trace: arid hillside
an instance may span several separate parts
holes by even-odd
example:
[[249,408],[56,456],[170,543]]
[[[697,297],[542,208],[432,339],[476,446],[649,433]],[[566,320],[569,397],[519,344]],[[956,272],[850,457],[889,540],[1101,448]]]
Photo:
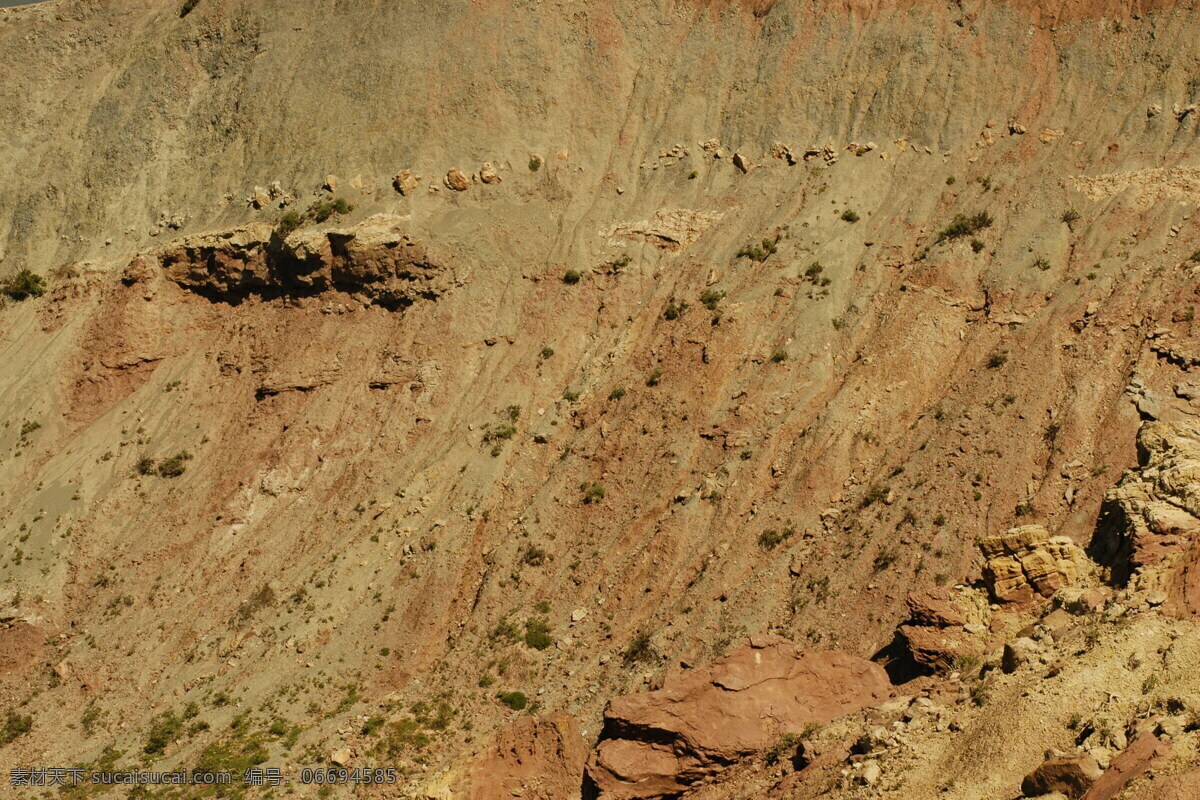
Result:
[[[293,786],[295,796],[461,798],[873,797],[1008,800],[1057,792],[1090,800],[1193,797],[1200,685],[1186,667],[1198,653],[1200,509],[1200,335],[1194,319],[1200,288],[1200,13],[1187,3],[633,1],[373,2],[366,0],[54,0],[0,11],[0,282],[0,691],[0,763],[153,769],[346,766],[396,768],[395,785]],[[76,797],[208,797],[215,789],[87,790]],[[1066,762],[1074,784],[1027,778],[1053,748]]]

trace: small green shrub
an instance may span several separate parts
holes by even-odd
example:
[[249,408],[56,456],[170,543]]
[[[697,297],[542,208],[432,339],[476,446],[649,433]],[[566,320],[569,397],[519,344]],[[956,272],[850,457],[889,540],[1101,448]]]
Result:
[[1194,263],[1200,263],[1200,250],[1196,250],[1189,258],[1189,260]]
[[981,658],[977,655],[971,654],[961,654],[954,658],[951,665],[953,670],[960,673],[968,678],[978,674],[982,664]]
[[236,718],[233,727],[234,732],[228,737],[212,742],[203,749],[195,767],[195,772],[209,774],[230,773],[239,778],[248,770],[268,761],[270,754],[263,743],[263,733],[253,734],[248,730],[249,719]]
[[495,643],[505,643],[511,641],[515,641],[520,639],[520,634],[516,625],[508,619],[501,619],[489,634],[489,640]]
[[546,562],[547,556],[546,551],[533,545],[529,545],[522,556],[522,561],[526,564],[532,566],[541,566]]
[[1039,256],[1033,262],[1032,266],[1042,271],[1046,271],[1050,270],[1051,266],[1050,262],[1045,257]]
[[649,632],[642,631],[638,633],[622,653],[622,659],[627,666],[637,663],[648,662],[654,659],[655,655]]
[[183,721],[171,710],[155,718],[151,725],[143,751],[146,755],[161,755],[169,745],[179,737],[183,730]]
[[873,568],[875,572],[882,572],[892,565],[897,559],[897,554],[894,550],[886,549],[879,553],[873,561]]
[[764,762],[767,766],[773,766],[779,762],[784,755],[795,750],[798,746],[800,742],[800,737],[793,733],[788,732],[782,735],[778,741],[773,745],[765,750],[763,754]]
[[581,397],[581,391],[568,388],[563,393],[563,399],[569,402],[575,402]]
[[511,691],[507,692],[498,692],[497,699],[514,711],[520,711],[525,709],[528,704],[528,700],[525,694],[520,691]]
[[688,180],[695,180],[699,174],[697,170],[692,170],[688,175]]
[[552,347],[547,346],[540,351],[539,356],[541,360],[547,360],[552,357],[556,353]]
[[421,727],[420,723],[413,719],[403,719],[388,726],[387,733],[373,751],[376,755],[394,759],[409,749],[422,750],[431,743],[431,737]]
[[524,641],[527,646],[536,650],[545,650],[551,646],[553,641],[550,635],[550,627],[546,619],[540,618],[528,618],[525,623]]
[[336,215],[344,215],[353,211],[355,207],[343,198],[337,198],[331,201],[327,200],[316,200],[307,210],[306,215],[317,223],[322,223]]
[[18,738],[31,732],[33,725],[33,717],[28,715],[22,716],[10,710],[6,715],[4,723],[0,730],[0,747],[8,745]]
[[148,476],[155,472],[156,460],[148,456],[142,456],[135,465],[135,472],[141,476]]
[[764,261],[777,251],[777,245],[775,241],[767,238],[764,238],[759,245],[751,244],[745,246],[738,251],[737,257],[741,258],[745,257],[758,262]]
[[502,424],[488,430],[483,435],[481,440],[485,443],[491,443],[511,440],[518,430],[513,425],[507,424]]
[[285,238],[301,226],[304,218],[299,212],[293,210],[287,212],[282,215],[278,224],[277,231],[280,238]]
[[581,281],[582,277],[581,273],[578,270],[570,269],[564,273],[562,280],[564,284],[573,285],[577,284]]
[[32,433],[37,431],[42,427],[40,422],[36,421],[25,421],[20,429],[19,436],[23,439],[27,437]]
[[658,385],[664,373],[663,369],[656,369],[651,372],[646,381],[646,386],[650,387],[654,387]]
[[996,352],[991,355],[988,360],[986,365],[988,369],[997,369],[1005,365],[1008,359],[1008,355],[1003,352]]
[[788,358],[787,352],[783,350],[777,350],[772,355],[770,359],[771,362],[776,364],[785,362]]
[[841,220],[851,223],[855,223],[860,220],[860,216],[852,209],[846,209],[841,215]]
[[538,156],[534,155],[529,158],[528,167],[531,172],[536,172],[542,167],[542,159]]
[[1074,229],[1074,224],[1081,218],[1079,213],[1074,208],[1064,211],[1061,217],[1061,221],[1066,224],[1072,232]]
[[181,476],[185,471],[187,461],[192,459],[192,455],[188,451],[184,450],[165,460],[158,465],[158,473],[161,477],[168,478],[173,478]]
[[860,507],[865,508],[877,502],[884,500],[888,494],[888,490],[886,486],[875,485],[869,488],[863,497],[860,502]]
[[956,182],[956,178],[953,176],[949,176],[945,182],[947,186],[953,186]]
[[993,224],[993,218],[985,210],[972,215],[956,215],[949,226],[941,231],[935,239],[935,244],[945,241],[973,235]]
[[611,391],[608,397],[608,401],[615,401],[620,400],[625,397],[627,393],[626,389],[618,386]]
[[27,269],[23,269],[1,282],[0,285],[0,292],[15,301],[19,302],[31,297],[41,297],[46,291],[45,278]]
[[707,289],[701,293],[699,298],[702,305],[710,311],[715,311],[719,303],[725,296],[724,292],[711,289]]
[[794,532],[793,528],[789,527],[781,531],[774,529],[770,529],[762,532],[758,538],[758,545],[764,549],[768,550],[772,550],[789,538]]
[[664,318],[669,321],[673,321],[679,318],[687,310],[687,303],[683,302],[677,303],[673,297],[668,302],[663,314]]
[[971,248],[974,253],[979,253],[986,247],[983,241],[977,238],[973,238],[971,241]]
[[600,483],[593,483],[589,485],[585,484],[582,489],[583,493],[583,500],[584,504],[596,504],[601,502],[605,497],[605,489]]
[[200,0],[185,0],[181,8],[179,15],[180,18],[184,18],[194,10],[198,5]]

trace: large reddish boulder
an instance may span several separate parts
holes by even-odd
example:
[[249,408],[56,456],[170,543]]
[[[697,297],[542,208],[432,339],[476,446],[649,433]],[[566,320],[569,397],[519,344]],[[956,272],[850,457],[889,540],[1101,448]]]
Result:
[[941,587],[932,590],[908,595],[905,603],[911,624],[943,628],[966,625],[967,621],[949,590]]
[[960,659],[967,656],[977,656],[983,653],[983,642],[976,637],[967,634],[964,627],[967,622],[950,591],[942,588],[930,591],[910,594],[905,601],[909,619],[898,630],[912,658],[917,664],[937,672],[950,671]]
[[1082,800],[1113,800],[1133,780],[1152,768],[1160,766],[1171,753],[1172,745],[1151,734],[1146,733],[1139,737],[1111,762],[1108,768],[1087,791]]
[[727,767],[777,742],[784,733],[801,733],[808,724],[822,724],[891,697],[891,685],[882,667],[844,652],[806,652],[779,636],[757,637],[709,666],[667,681],[661,690],[615,698],[607,707],[601,740],[589,760],[586,773],[591,793],[603,800],[643,800],[673,796],[712,779]]
[[575,718],[561,712],[538,718],[524,716],[500,729],[483,755],[476,760],[471,770],[469,787],[457,787],[456,797],[461,795],[473,800],[507,800],[519,796],[525,800],[561,800],[578,794],[583,766],[588,754],[588,747],[580,735]]

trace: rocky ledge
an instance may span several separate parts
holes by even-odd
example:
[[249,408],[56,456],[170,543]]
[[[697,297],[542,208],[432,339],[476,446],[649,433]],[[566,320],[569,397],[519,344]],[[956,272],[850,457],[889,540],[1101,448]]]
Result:
[[446,292],[454,281],[452,270],[430,255],[426,247],[405,231],[403,219],[387,214],[371,217],[355,227],[299,230],[285,237],[267,223],[257,223],[222,232],[199,234],[175,241],[157,253],[137,258],[126,271],[126,282],[135,282],[155,267],[164,271],[167,278],[181,287],[216,302],[235,304],[254,299],[292,299],[340,293],[355,301],[398,311],[420,300],[434,300]]

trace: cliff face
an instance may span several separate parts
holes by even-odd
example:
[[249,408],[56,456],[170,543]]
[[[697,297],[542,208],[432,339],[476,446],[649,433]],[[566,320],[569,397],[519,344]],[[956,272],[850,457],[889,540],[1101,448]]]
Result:
[[[869,657],[891,642],[909,592],[981,579],[979,540],[1031,521],[1085,545],[1106,492],[1132,463],[1139,424],[1200,414],[1188,373],[1200,358],[1194,318],[1198,284],[1197,13],[1170,3],[767,3],[324,3],[306,0],[203,0],[184,17],[177,2],[54,2],[0,12],[0,107],[0,277],[23,268],[48,276],[48,293],[0,309],[0,530],[4,657],[1,707],[28,701],[35,729],[8,745],[19,762],[93,760],[107,744],[140,752],[157,717],[198,702],[215,732],[245,709],[265,732],[276,718],[305,724],[293,751],[270,739],[271,758],[299,766],[348,747],[356,763],[398,763],[411,787],[458,781],[475,747],[512,714],[495,693],[522,691],[543,710],[570,712],[594,742],[606,701],[765,633]],[[1014,761],[958,785],[963,797],[999,796],[1031,767]],[[214,735],[196,731],[149,756],[191,766]]]

